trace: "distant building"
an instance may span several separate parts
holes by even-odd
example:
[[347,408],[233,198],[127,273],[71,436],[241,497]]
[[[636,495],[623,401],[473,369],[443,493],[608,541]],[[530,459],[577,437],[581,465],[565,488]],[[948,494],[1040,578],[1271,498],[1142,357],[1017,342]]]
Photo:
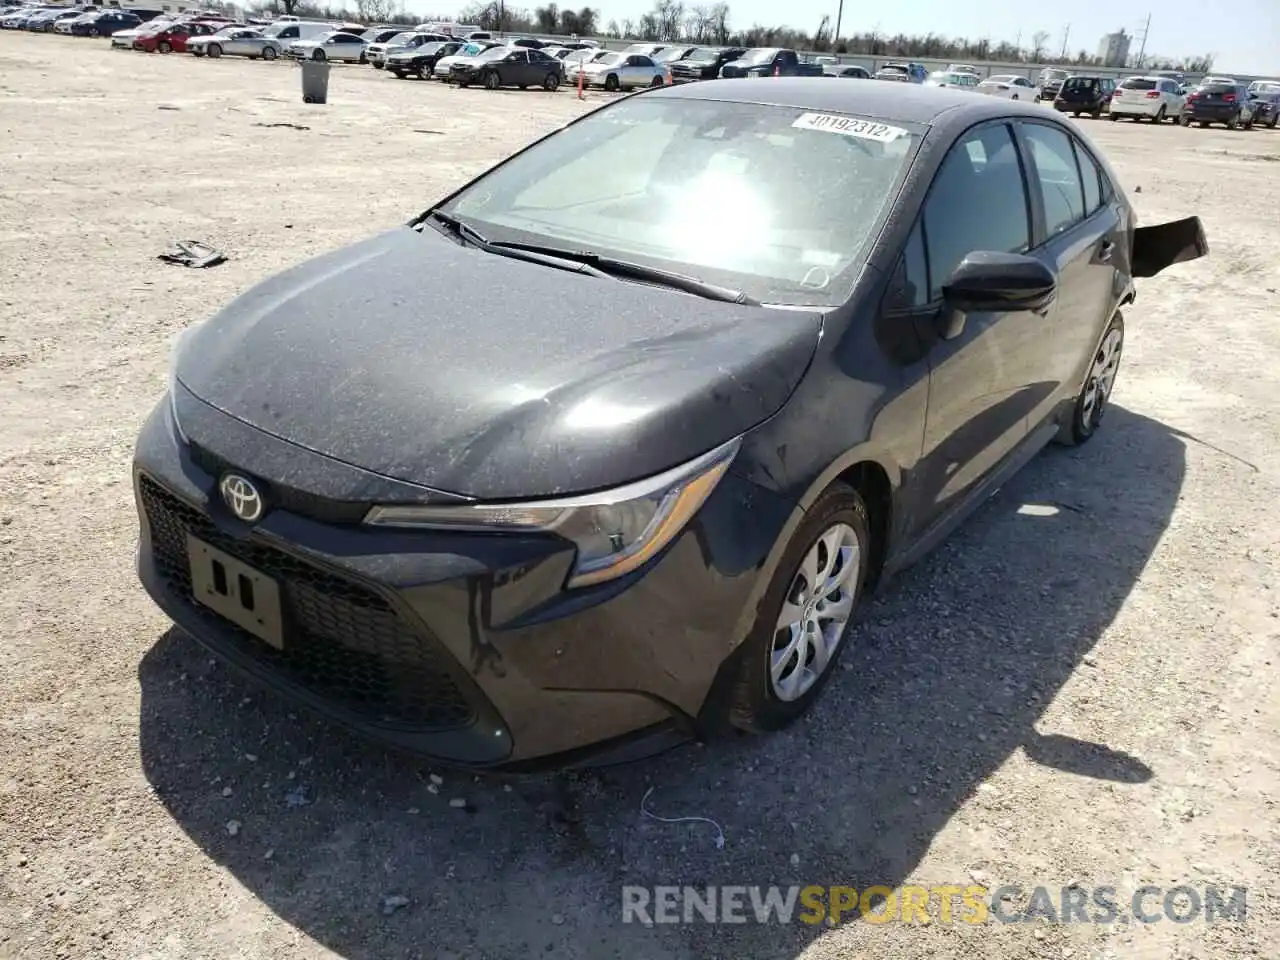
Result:
[[1122,29],[1122,30],[1104,36],[1099,45],[1097,56],[1103,67],[1123,67],[1127,62],[1132,38]]

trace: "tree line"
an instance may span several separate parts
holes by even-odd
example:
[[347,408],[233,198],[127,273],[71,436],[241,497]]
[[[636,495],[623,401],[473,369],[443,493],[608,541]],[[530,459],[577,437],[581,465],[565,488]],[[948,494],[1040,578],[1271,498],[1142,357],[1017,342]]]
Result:
[[[830,17],[824,15],[811,33],[794,27],[754,25],[745,28],[731,24],[731,11],[727,2],[687,5],[681,0],[656,0],[650,11],[637,18],[603,20],[599,11],[591,7],[561,7],[553,2],[530,9],[509,5],[503,0],[474,0],[459,13],[431,15],[406,14],[399,0],[353,0],[355,8],[324,6],[305,0],[269,0],[258,10],[324,19],[404,24],[432,21],[455,21],[479,25],[483,29],[499,32],[610,38],[658,42],[755,47],[786,47],[798,50],[840,55],[1035,64],[1058,63],[1079,66],[1102,66],[1102,61],[1084,48],[1075,52],[1050,46],[1050,34],[1040,30],[1031,36],[1029,45],[1001,40],[946,37],[931,33],[923,35],[887,34],[875,29],[835,37]],[[1156,55],[1130,58],[1129,68],[1154,70],[1180,70],[1197,75],[1212,71],[1214,56],[1210,54],[1179,58]]]

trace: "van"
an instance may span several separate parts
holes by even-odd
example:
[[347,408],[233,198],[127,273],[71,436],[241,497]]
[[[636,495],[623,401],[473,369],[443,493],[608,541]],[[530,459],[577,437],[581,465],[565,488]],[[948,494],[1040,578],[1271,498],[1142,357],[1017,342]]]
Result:
[[286,44],[291,41],[312,39],[334,31],[334,25],[325,22],[293,20],[294,21],[276,21],[262,30],[264,36],[276,39]]

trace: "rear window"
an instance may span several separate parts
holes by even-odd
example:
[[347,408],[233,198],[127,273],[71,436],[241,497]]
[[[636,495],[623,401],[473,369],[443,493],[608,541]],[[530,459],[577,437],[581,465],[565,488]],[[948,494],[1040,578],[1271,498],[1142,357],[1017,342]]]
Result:
[[1067,80],[1064,84],[1064,89],[1072,90],[1091,89],[1096,85],[1097,81],[1093,78],[1087,78],[1075,77]]
[[1154,80],[1135,78],[1131,78],[1126,80],[1120,84],[1120,89],[1131,90],[1155,90],[1158,83]]
[[1224,84],[1218,84],[1207,84],[1201,87],[1201,93],[1218,95],[1230,93],[1233,94],[1236,92],[1234,85]]

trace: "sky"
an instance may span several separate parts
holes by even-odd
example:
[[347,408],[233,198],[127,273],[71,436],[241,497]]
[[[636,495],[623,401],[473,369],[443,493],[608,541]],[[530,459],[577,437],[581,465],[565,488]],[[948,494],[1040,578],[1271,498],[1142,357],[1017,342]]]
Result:
[[[1072,55],[1084,48],[1094,54],[1103,35],[1122,29],[1139,39],[1148,13],[1152,15],[1145,52],[1173,58],[1215,53],[1215,71],[1280,76],[1280,0],[1235,0],[1222,7],[1220,17],[1201,0],[1164,0],[1146,5],[1110,0],[1081,0],[1061,5],[1039,4],[1025,0],[897,0],[890,4],[846,2],[840,32],[845,35],[877,29],[881,34],[935,34],[976,39],[986,36],[994,42],[1020,40],[1027,47],[1033,34],[1043,31],[1050,34],[1049,49],[1059,51],[1069,22],[1068,48]],[[762,0],[730,0],[730,28],[746,28],[755,24],[792,26],[813,32],[825,13],[835,22],[838,0],[791,0],[784,4]],[[600,12],[602,21],[636,19],[651,8],[653,0],[568,0],[574,8],[586,2]],[[459,11],[467,4],[458,0],[405,0],[406,9],[425,13]],[[523,0],[509,0],[513,6],[524,6]]]

